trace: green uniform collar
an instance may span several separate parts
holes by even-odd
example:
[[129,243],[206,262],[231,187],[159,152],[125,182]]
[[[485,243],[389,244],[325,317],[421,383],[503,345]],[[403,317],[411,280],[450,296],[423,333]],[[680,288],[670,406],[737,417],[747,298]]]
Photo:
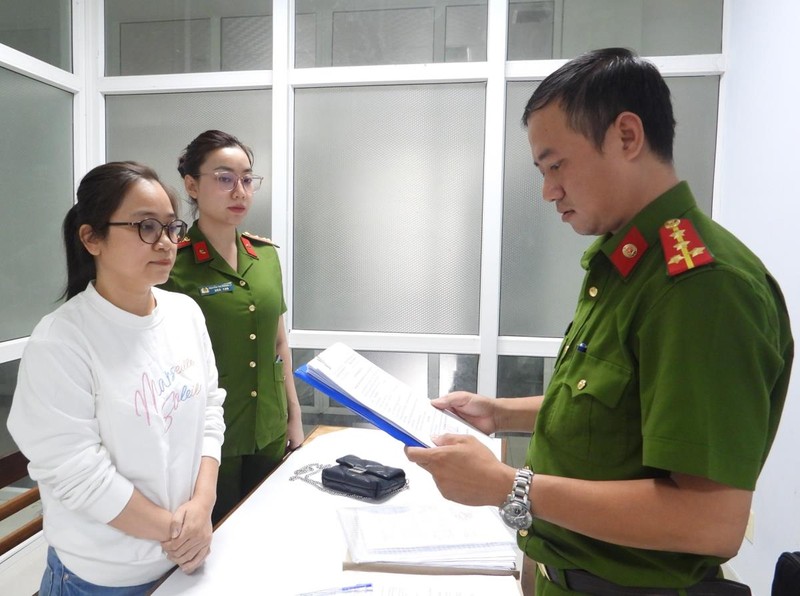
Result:
[[[599,237],[585,252],[581,260],[581,265],[584,270],[589,270],[591,261],[601,252],[616,265],[617,261],[614,255],[621,252],[626,244],[634,237],[643,239],[647,249],[660,245],[659,240],[659,230],[667,220],[681,218],[686,212],[697,207],[696,201],[686,181],[682,181],[655,199],[643,209],[627,224],[617,233],[609,233]],[[634,240],[633,245],[638,243]]]
[[[187,233],[187,238],[192,249],[196,263],[208,262],[214,268],[224,272],[232,271],[226,261],[222,259],[200,229],[196,220]],[[258,258],[258,257],[249,241],[242,236],[237,229],[236,236],[237,242],[236,242],[239,255],[238,264],[238,271],[234,272],[238,275],[242,275],[247,272],[251,265],[251,261]],[[185,246],[183,242],[180,246]]]

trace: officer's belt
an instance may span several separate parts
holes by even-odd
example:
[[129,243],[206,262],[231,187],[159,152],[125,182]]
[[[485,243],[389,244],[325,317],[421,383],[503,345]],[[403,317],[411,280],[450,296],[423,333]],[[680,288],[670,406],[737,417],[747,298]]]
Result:
[[683,589],[671,588],[654,588],[622,586],[609,581],[581,569],[566,569],[562,570],[537,562],[539,573],[546,579],[562,588],[595,596],[747,596],[751,595],[750,588],[743,584],[723,579],[716,579],[718,568],[711,569],[703,580],[698,583]]

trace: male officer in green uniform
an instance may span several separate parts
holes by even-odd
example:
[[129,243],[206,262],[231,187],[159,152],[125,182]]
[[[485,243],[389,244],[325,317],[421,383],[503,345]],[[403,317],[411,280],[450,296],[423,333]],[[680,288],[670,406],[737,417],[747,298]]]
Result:
[[544,177],[543,196],[578,233],[600,236],[581,259],[586,274],[575,314],[556,360],[553,376],[544,396],[494,400],[460,391],[434,401],[437,407],[451,409],[486,432],[534,430],[526,461],[527,469],[513,470],[470,437],[444,435],[433,449],[407,448],[407,456],[430,471],[445,497],[471,505],[498,505],[505,521],[518,532],[518,543],[527,556],[522,585],[526,595],[534,592],[531,569],[535,571],[535,592],[540,596],[580,593],[617,596],[635,594],[748,594],[748,587],[716,579],[720,564],[736,554],[744,534],[756,481],[774,438],[789,383],[794,348],[787,311],[777,283],[750,250],[699,210],[687,184],[678,180],[672,161],[674,120],[668,87],[654,66],[622,48],[593,51],[571,61],[541,82],[523,113],[535,164]]

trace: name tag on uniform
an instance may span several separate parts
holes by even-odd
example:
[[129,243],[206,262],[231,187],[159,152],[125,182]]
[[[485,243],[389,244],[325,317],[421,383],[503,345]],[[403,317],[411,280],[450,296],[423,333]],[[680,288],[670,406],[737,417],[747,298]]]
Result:
[[200,290],[200,296],[208,296],[223,292],[233,292],[233,282],[229,281],[224,283],[201,287]]

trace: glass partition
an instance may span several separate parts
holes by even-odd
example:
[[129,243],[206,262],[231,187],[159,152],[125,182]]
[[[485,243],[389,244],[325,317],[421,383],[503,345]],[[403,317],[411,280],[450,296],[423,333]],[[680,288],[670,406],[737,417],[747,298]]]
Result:
[[550,0],[527,2],[509,1],[508,24],[508,60],[568,59],[592,49],[607,47],[628,47],[646,56],[705,54],[721,53],[723,0]]
[[41,317],[56,308],[66,283],[64,253],[61,232],[62,220],[73,203],[73,96],[69,93],[10,71],[0,68],[0,121],[4,141],[0,145],[0,203],[4,206],[0,220],[0,248],[4,257],[0,263],[0,319],[0,341],[28,336]]
[[295,67],[310,67],[486,61],[487,13],[487,0],[298,0],[295,4]]
[[72,33],[71,0],[3,0],[0,4],[0,43],[67,71],[72,71]]
[[477,334],[480,276],[485,85],[462,84],[300,89],[295,93],[295,123],[293,327],[303,329],[459,334]]
[[105,63],[107,76],[182,73],[237,70],[271,69],[273,37],[272,26],[272,2],[268,0],[208,0],[201,2],[190,0],[177,0],[166,2],[159,0],[105,0]]

